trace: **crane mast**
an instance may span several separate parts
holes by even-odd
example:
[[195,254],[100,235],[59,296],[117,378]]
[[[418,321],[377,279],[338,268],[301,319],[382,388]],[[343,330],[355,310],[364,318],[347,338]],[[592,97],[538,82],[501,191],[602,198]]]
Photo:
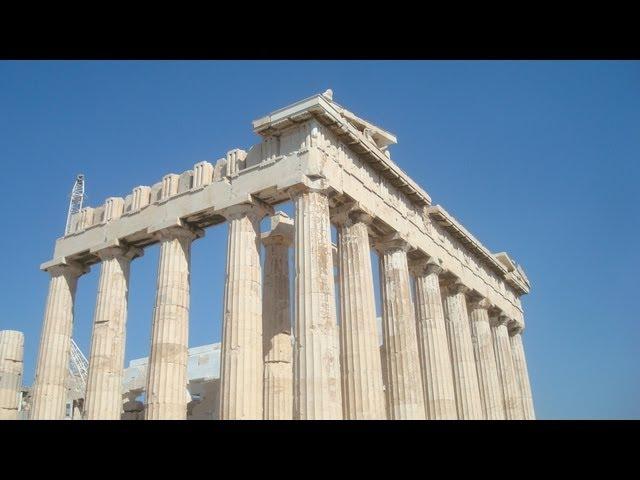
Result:
[[[80,399],[84,399],[86,391],[86,386],[88,366],[88,361],[74,340],[71,338],[70,353],[68,367],[68,384],[70,399],[72,403],[71,415],[73,418],[74,405]],[[82,209],[85,196],[85,179],[83,174],[77,174],[71,193],[65,229],[65,236],[70,233],[72,217]]]
[[85,187],[84,176],[83,174],[78,174],[75,181],[71,192],[67,218],[66,222],[65,231],[65,235],[70,234],[71,223],[71,219],[73,215],[79,212],[82,208],[83,203],[85,194],[84,191]]
[[68,367],[68,371],[71,378],[71,385],[70,385],[73,394],[80,398],[84,398],[86,388],[88,368],[88,361],[74,340],[71,339],[70,359]]

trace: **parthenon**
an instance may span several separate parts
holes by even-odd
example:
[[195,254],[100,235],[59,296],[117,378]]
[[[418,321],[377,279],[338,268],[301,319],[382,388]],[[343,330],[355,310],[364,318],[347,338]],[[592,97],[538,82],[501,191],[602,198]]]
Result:
[[[220,353],[219,416],[223,420],[262,419],[392,419],[535,419],[522,337],[525,326],[521,298],[531,287],[523,270],[506,252],[492,253],[391,160],[390,147],[398,142],[395,136],[338,105],[329,90],[280,109],[253,122],[253,130],[262,140],[247,150],[233,149],[215,163],[202,161],[180,174],[170,173],[151,186],[136,186],[128,196],[107,198],[102,206],[84,208],[71,219],[71,229],[56,241],[52,259],[40,266],[50,277],[31,405],[31,419],[61,419],[65,418],[66,380],[73,331],[76,284],[97,263],[100,273],[92,331],[83,419],[121,419],[127,313],[130,270],[148,245],[159,244],[160,251],[145,390],[143,419],[187,419],[187,377],[191,247],[208,228],[228,222],[228,236]],[[382,326],[382,348],[378,340],[372,250],[378,257]],[[295,214],[290,217],[274,208],[291,201]],[[268,230],[260,231],[264,218],[271,217]],[[332,244],[331,227],[337,229],[337,245]],[[295,260],[290,268],[289,251]]]

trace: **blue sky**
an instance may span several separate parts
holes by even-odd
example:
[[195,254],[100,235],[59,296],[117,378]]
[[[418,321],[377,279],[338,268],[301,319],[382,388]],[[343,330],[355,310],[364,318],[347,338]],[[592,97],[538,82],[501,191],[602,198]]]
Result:
[[[527,327],[524,339],[538,418],[640,418],[640,337],[638,291],[640,217],[636,211],[640,164],[640,62],[422,62],[323,62],[0,62],[0,155],[3,177],[1,252],[5,252],[0,287],[2,306],[0,329],[16,329],[25,332],[25,384],[33,381],[49,275],[38,270],[39,264],[52,257],[54,240],[63,233],[69,192],[77,172],[86,174],[89,206],[99,206],[108,196],[124,196],[136,185],[152,185],[168,172],[180,173],[201,160],[215,161],[232,148],[247,148],[260,140],[251,130],[251,120],[298,100],[332,87],[335,100],[353,112],[396,134],[400,143],[392,148],[393,160],[493,252],[505,250],[523,266],[532,284],[532,292],[523,298]],[[227,227],[212,228],[193,246],[190,346],[219,341]],[[158,250],[156,245],[132,264],[126,360],[148,355]],[[94,267],[78,284],[74,337],[87,356],[99,268]]]

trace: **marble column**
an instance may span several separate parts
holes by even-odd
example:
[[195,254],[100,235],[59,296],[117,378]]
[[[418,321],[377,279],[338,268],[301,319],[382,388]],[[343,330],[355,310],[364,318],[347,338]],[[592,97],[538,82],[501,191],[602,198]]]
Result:
[[455,395],[452,370],[439,279],[442,268],[436,261],[431,259],[416,262],[411,266],[415,277],[415,303],[417,322],[417,333],[426,410],[428,419],[436,420],[457,419],[456,399]]
[[460,420],[482,419],[483,415],[471,336],[465,294],[469,290],[462,283],[456,282],[446,286],[443,290],[443,304],[449,343],[458,416]]
[[101,420],[120,419],[122,407],[122,383],[124,372],[126,327],[130,262],[132,258],[142,255],[143,250],[118,246],[113,246],[97,252],[102,262],[94,318],[84,410],[85,418],[91,420]]
[[502,391],[499,381],[488,311],[491,305],[488,300],[476,298],[468,303],[472,340],[476,364],[481,402],[485,419],[492,420],[505,420],[505,414]]
[[190,253],[192,241],[203,235],[202,231],[176,226],[157,231],[156,234],[160,242],[160,255],[158,267],[156,297],[153,314],[152,335],[146,386],[145,420],[185,419],[187,412],[187,378],[190,269]]
[[387,397],[390,420],[411,419],[425,419],[426,415],[422,382],[414,308],[411,298],[409,273],[407,259],[408,243],[396,234],[376,241],[376,248],[379,252],[380,270],[380,281],[382,294],[383,324],[383,333],[387,366]]
[[338,251],[340,304],[341,320],[340,327],[341,371],[344,418],[353,420],[386,419],[385,404],[380,353],[377,330],[373,278],[368,229],[368,223],[372,220],[371,216],[361,210],[354,210],[333,217],[334,222],[338,225]]
[[269,212],[264,207],[252,204],[242,204],[229,208],[224,214],[228,221],[227,262],[224,301],[222,343],[221,349],[220,418],[238,420],[263,418],[263,374],[264,376],[262,333],[262,276],[260,258],[260,220]]
[[37,420],[42,419],[61,420],[65,419],[65,409],[67,393],[66,381],[69,363],[73,322],[74,301],[78,277],[88,270],[79,265],[73,264],[60,264],[47,269],[51,276],[42,332],[32,398],[31,419]]
[[501,315],[496,315],[491,318],[493,339],[499,378],[503,397],[506,419],[510,420],[515,419],[523,419],[523,414],[522,401],[515,373],[507,325],[509,321],[508,317]]
[[271,218],[271,230],[261,236],[265,254],[264,267],[263,316],[264,393],[263,398],[263,418],[267,420],[291,420],[293,416],[293,350],[291,332],[290,294],[289,281],[289,248],[293,243],[294,231],[293,220],[288,218],[284,213],[279,212]]
[[328,197],[324,191],[308,188],[296,189],[291,194],[295,207],[295,329],[295,384],[297,400],[297,414],[300,419],[342,419],[342,407],[338,332],[336,318],[336,309],[329,209]]
[[389,408],[389,397],[388,393],[389,387],[389,381],[387,369],[388,364],[384,344],[379,344],[379,353],[381,360],[381,365],[383,381],[383,385],[385,414],[385,418],[390,419]]
[[509,326],[510,341],[514,370],[521,398],[523,410],[523,418],[526,420],[535,420],[535,414],[529,377],[522,338],[522,327],[518,326],[514,321]]
[[24,336],[22,332],[10,330],[0,331],[0,420],[14,420],[18,419],[18,415],[21,398],[20,399],[22,384],[23,368]]

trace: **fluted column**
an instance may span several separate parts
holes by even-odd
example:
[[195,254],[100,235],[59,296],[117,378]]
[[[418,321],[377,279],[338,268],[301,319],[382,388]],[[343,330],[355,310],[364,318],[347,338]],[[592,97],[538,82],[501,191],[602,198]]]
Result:
[[84,406],[85,418],[91,420],[99,420],[120,419],[122,407],[122,383],[124,371],[126,329],[130,260],[142,254],[142,250],[115,246],[100,250],[98,254],[102,262],[95,309],[86,393]]
[[388,393],[389,387],[389,378],[387,370],[387,365],[388,365],[384,343],[379,345],[379,353],[381,360],[381,367],[383,380],[383,384],[385,413],[385,418],[390,419],[389,406],[389,397]]
[[504,403],[506,419],[510,420],[515,419],[523,419],[523,414],[522,401],[515,374],[507,325],[509,321],[508,317],[502,315],[491,317],[494,347],[499,377]]
[[263,385],[262,304],[262,277],[260,259],[260,221],[269,211],[261,206],[250,204],[242,204],[230,208],[224,213],[229,223],[228,230],[227,259],[221,356],[220,419],[263,419]]
[[407,258],[408,243],[395,234],[376,242],[380,263],[380,281],[382,294],[383,324],[383,333],[387,366],[387,400],[390,419],[425,419],[426,415],[422,382],[414,308],[411,300],[410,281]]
[[382,378],[382,370],[377,330],[372,267],[367,224],[371,221],[372,217],[359,209],[333,217],[334,222],[338,224],[338,251],[340,304],[341,320],[340,327],[341,371],[344,418],[356,420],[377,419],[386,419],[385,402]]
[[293,351],[291,336],[290,298],[289,279],[289,248],[293,243],[294,231],[293,220],[280,212],[271,217],[271,229],[261,237],[265,249],[263,303],[263,338],[264,374],[263,418],[269,420],[289,420],[293,418],[293,371],[292,367]]
[[70,353],[73,322],[74,301],[78,277],[89,270],[75,264],[60,264],[47,269],[51,276],[49,290],[45,312],[32,398],[31,419],[42,419],[61,420],[65,418],[66,391],[65,381],[67,376]]
[[529,377],[522,338],[522,329],[513,322],[509,325],[512,327],[509,331],[510,337],[510,342],[515,374],[521,397],[523,409],[523,418],[527,420],[535,420],[535,414]]
[[24,336],[22,332],[10,330],[0,331],[0,420],[16,420],[18,416],[21,389],[22,385],[24,344]]
[[488,308],[492,305],[485,299],[475,299],[469,302],[469,313],[471,325],[471,333],[477,371],[480,395],[485,419],[492,420],[498,420],[505,419],[505,412],[502,392],[499,380],[488,312]]
[[152,336],[146,387],[145,420],[185,419],[187,412],[187,376],[190,269],[190,252],[192,241],[203,235],[203,231],[180,227],[170,227],[156,232],[160,242],[160,255],[158,268],[156,297],[153,315]]
[[428,419],[438,420],[445,419],[457,419],[457,412],[452,370],[439,279],[442,268],[436,261],[431,260],[417,262],[412,265],[412,270],[415,276],[415,304],[417,320],[417,333],[426,410]]
[[296,270],[295,287],[295,362],[297,414],[300,419],[342,419],[342,407],[338,332],[336,319],[333,265],[328,197],[322,190],[306,189],[295,190],[291,195],[295,205],[295,266]]
[[475,419],[482,419],[483,415],[476,369],[465,295],[469,289],[457,281],[443,289],[443,304],[448,336],[451,358],[458,416],[460,420]]

